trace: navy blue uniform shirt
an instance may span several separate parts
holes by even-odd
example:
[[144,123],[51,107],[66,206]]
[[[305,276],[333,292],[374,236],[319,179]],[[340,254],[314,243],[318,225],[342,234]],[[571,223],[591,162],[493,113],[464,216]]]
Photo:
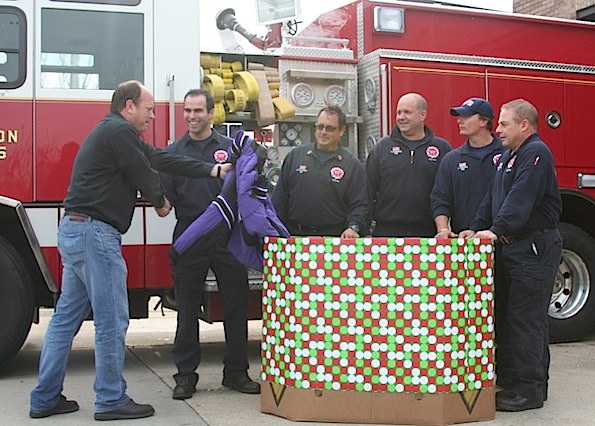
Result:
[[470,229],[475,230],[490,229],[497,237],[524,233],[555,226],[559,220],[562,209],[561,197],[556,179],[555,167],[553,157],[547,145],[540,138],[536,132],[527,138],[516,151],[509,150],[504,153],[498,164],[495,176],[489,193],[482,202],[474,219]]
[[[222,179],[204,178],[195,179],[167,174],[160,174],[166,196],[175,209],[176,219],[190,222],[203,213],[212,201],[221,191],[223,183]],[[179,139],[166,148],[168,152],[186,156],[204,161],[211,164],[219,164],[229,162],[228,153],[232,140],[213,130],[211,136],[205,140],[199,141],[192,139],[187,132]]]
[[444,215],[449,217],[452,231],[456,233],[469,228],[478,208],[488,191],[494,176],[497,165],[505,149],[502,145],[502,140],[494,135],[493,140],[488,146],[481,148],[481,152],[471,147],[468,140],[465,144],[446,154],[440,163],[431,195],[431,204],[433,217]]
[[430,197],[438,167],[442,159],[453,147],[444,139],[434,135],[433,130],[425,126],[425,136],[414,151],[409,148],[398,128],[394,128],[389,137],[382,138],[375,146],[368,156],[366,163],[366,169],[372,205],[370,213],[372,219],[379,223],[395,224],[401,227],[423,228],[435,229],[430,208]]
[[363,229],[368,209],[368,202],[365,173],[362,163],[341,146],[334,156],[321,163],[314,143],[292,149],[283,162],[281,174],[272,196],[272,201],[281,220],[300,225],[325,227],[357,225]]

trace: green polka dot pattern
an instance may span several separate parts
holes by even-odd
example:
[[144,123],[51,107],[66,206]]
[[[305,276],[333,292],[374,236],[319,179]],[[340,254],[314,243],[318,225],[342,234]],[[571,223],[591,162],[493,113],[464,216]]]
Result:
[[263,336],[262,346],[262,380],[302,389],[314,388],[336,390],[429,393],[457,392],[490,387],[494,384],[493,259],[493,247],[489,240],[445,240],[410,238],[363,238],[351,240],[316,237],[266,238],[264,251]]

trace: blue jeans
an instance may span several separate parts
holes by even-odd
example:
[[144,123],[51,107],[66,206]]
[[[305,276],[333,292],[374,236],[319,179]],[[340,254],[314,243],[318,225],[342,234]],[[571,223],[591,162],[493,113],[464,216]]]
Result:
[[100,221],[89,218],[75,220],[67,215],[61,220],[58,235],[58,247],[62,260],[63,269],[61,293],[46,333],[40,359],[38,385],[31,393],[30,410],[39,411],[54,408],[62,392],[68,357],[74,337],[78,332],[83,321],[92,310],[95,329],[95,375],[94,390],[96,395],[95,412],[104,412],[120,408],[130,400],[126,393],[126,384],[123,374],[126,347],[125,339],[129,321],[129,311],[126,284],[127,268],[121,252],[121,234],[112,226]]

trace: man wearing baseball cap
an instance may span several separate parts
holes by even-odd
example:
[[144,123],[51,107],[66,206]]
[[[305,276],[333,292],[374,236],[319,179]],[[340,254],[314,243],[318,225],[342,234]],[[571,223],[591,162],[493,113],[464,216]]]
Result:
[[485,195],[493,178],[496,166],[504,150],[501,140],[492,131],[494,114],[492,106],[486,99],[474,97],[467,100],[459,107],[451,107],[450,114],[456,117],[460,134],[467,138],[466,142],[458,148],[446,154],[439,166],[431,196],[431,203],[432,213],[437,230],[436,237],[441,238],[455,237],[459,231],[468,229],[478,207]]

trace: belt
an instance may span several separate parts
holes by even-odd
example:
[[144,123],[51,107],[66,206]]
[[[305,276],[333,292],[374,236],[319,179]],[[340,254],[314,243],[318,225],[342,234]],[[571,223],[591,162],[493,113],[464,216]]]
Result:
[[65,215],[69,217],[71,221],[80,222],[84,222],[87,218],[88,220],[89,216],[81,213],[70,212],[66,212]]
[[500,236],[498,241],[505,245],[513,244],[524,239],[545,233],[552,231],[556,229],[556,227],[548,227],[522,233],[513,234],[506,236]]
[[305,225],[294,223],[294,227],[301,233],[303,233],[307,235],[312,233],[315,234],[324,233],[335,234],[339,234],[343,231],[344,227],[341,225],[334,225],[336,226],[328,225],[319,226],[315,225]]

